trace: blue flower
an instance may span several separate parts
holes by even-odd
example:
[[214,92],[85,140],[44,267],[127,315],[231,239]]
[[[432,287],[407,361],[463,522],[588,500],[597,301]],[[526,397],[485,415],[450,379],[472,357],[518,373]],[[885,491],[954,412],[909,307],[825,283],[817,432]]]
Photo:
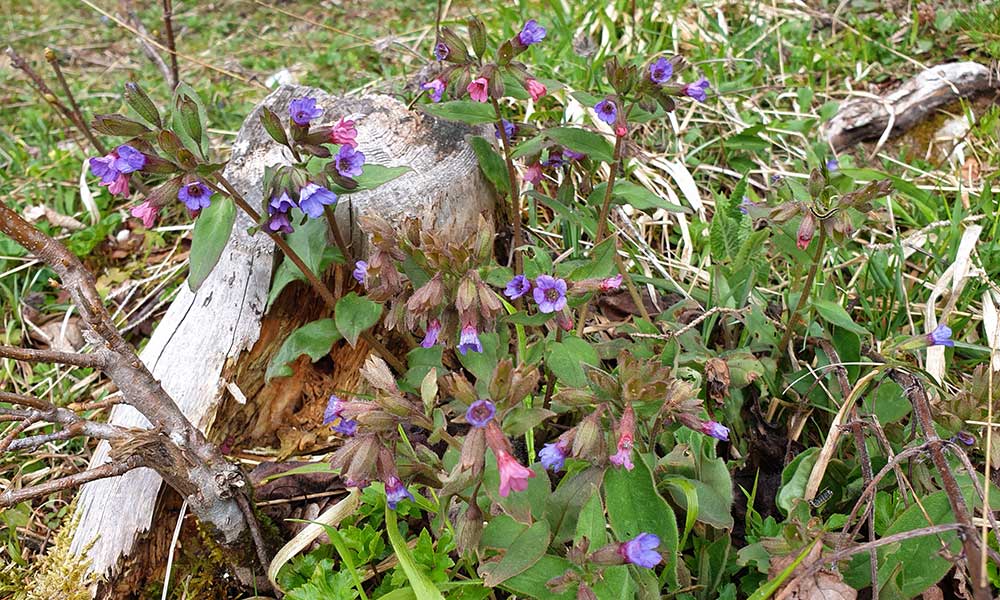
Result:
[[362,174],[362,167],[365,162],[365,155],[361,152],[357,151],[352,147],[348,145],[342,145],[335,158],[335,166],[339,174],[345,177],[354,177]]
[[318,218],[323,215],[323,207],[337,203],[337,195],[333,192],[314,183],[308,183],[300,189],[299,198],[299,206],[302,211],[311,218]]
[[286,192],[282,192],[281,196],[272,198],[268,205],[268,212],[271,214],[282,213],[286,213],[295,207],[295,203]]
[[390,509],[395,510],[399,502],[405,498],[414,501],[414,497],[406,488],[398,477],[394,475],[389,477],[385,483],[386,501],[387,505]]
[[700,102],[706,101],[707,97],[707,90],[710,85],[708,81],[705,77],[701,77],[697,81],[685,85],[682,89],[682,93]]
[[617,106],[611,99],[604,99],[596,104],[594,108],[597,113],[599,119],[610,125],[615,123],[617,115]]
[[541,42],[546,36],[547,31],[533,19],[526,22],[517,37],[521,44],[525,46],[529,46],[533,44]]
[[480,428],[484,427],[492,420],[496,413],[495,405],[490,400],[478,400],[470,405],[466,413],[466,419],[472,427]]
[[954,347],[955,343],[951,338],[952,330],[947,326],[943,324],[939,324],[931,333],[927,334],[927,338],[930,345],[934,346],[939,345],[951,347]]
[[327,425],[340,418],[344,409],[344,402],[335,395],[331,395],[324,411],[322,424]]
[[441,79],[437,78],[421,85],[421,89],[429,91],[432,102],[436,103],[441,101],[443,93],[445,90],[445,84]]
[[212,192],[205,184],[199,181],[195,181],[191,183],[181,187],[178,192],[178,199],[184,203],[189,210],[195,211],[210,207],[210,199]]
[[530,292],[532,286],[530,280],[523,275],[517,275],[507,283],[504,293],[505,296],[512,300],[519,298]]
[[457,350],[464,355],[470,350],[479,353],[484,351],[475,326],[470,323],[463,326],[461,330],[459,343]]
[[541,463],[546,469],[557,472],[563,469],[568,453],[567,445],[562,440],[555,443],[547,443],[539,453],[539,458]]
[[567,286],[565,280],[545,275],[541,275],[535,279],[535,286],[532,293],[535,301],[538,305],[539,311],[543,313],[551,313],[560,311],[567,305],[566,294]]
[[145,166],[146,159],[144,154],[129,145],[121,145],[116,149],[117,157],[114,163],[115,169],[122,173],[129,173],[140,170]]
[[[511,140],[515,134],[516,130],[516,126],[512,123],[506,119],[502,119],[503,128],[507,139]],[[495,132],[495,137],[500,140],[500,131],[498,128]]]
[[355,266],[355,268],[352,273],[353,276],[358,283],[364,285],[367,276],[368,266],[369,266],[367,262],[362,260],[357,260]]
[[661,57],[649,66],[650,78],[651,81],[657,84],[665,84],[673,76],[673,64],[665,58]]
[[440,321],[436,319],[432,319],[428,324],[425,334],[425,336],[421,343],[421,347],[426,348],[432,348],[437,342],[439,334],[442,328]]
[[320,117],[324,111],[320,108],[316,107],[316,99],[311,97],[299,98],[292,100],[289,107],[289,111],[292,121],[301,126],[308,126],[311,120]]
[[644,532],[627,542],[622,543],[619,548],[619,552],[626,561],[637,566],[648,568],[653,568],[662,561],[662,556],[655,549],[659,546],[660,542],[659,538],[655,534]]

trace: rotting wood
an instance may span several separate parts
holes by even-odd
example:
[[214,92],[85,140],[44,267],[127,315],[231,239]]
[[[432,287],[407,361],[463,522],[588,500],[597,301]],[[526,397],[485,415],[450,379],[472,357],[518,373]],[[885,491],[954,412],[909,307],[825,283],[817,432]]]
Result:
[[862,141],[880,139],[889,127],[889,136],[897,136],[907,131],[937,109],[961,98],[968,98],[987,91],[1000,89],[1000,83],[995,72],[983,65],[975,62],[959,62],[944,64],[929,68],[882,97],[856,97],[844,103],[823,130],[826,138],[837,152]]
[[[196,294],[184,286],[140,356],[188,418],[214,440],[221,441],[248,431],[273,441],[284,418],[302,406],[302,398],[279,399],[281,385],[264,386],[263,373],[272,355],[291,331],[324,311],[321,304],[301,287],[292,284],[285,291],[262,330],[261,325],[274,262],[274,244],[264,235],[250,236],[248,230],[253,224],[241,213],[221,261]],[[326,112],[321,124],[344,117],[357,120],[359,148],[371,163],[389,166],[407,165],[414,170],[375,190],[352,195],[337,206],[337,217],[360,257],[364,255],[364,237],[355,225],[357,216],[372,212],[399,223],[406,217],[419,217],[426,227],[443,235],[461,235],[474,229],[481,214],[492,215],[494,194],[479,172],[477,160],[466,140],[472,129],[408,111],[403,104],[389,97],[338,98],[313,88],[286,85],[268,96],[262,104],[283,115],[293,97],[314,96]],[[72,545],[77,553],[97,538],[88,553],[94,572],[114,577],[123,557],[135,553],[142,534],[150,529],[162,482],[153,470],[141,469],[121,477],[90,483],[83,487],[76,507],[81,518]],[[259,108],[248,116],[235,142],[225,176],[250,203],[259,206],[264,167],[289,161],[283,150],[268,138],[259,121]],[[336,347],[331,355],[343,379],[321,382],[328,391],[357,383],[350,378],[368,351],[361,344],[357,347]],[[130,427],[148,427],[144,419],[128,406],[115,406],[110,423]],[[246,405],[232,399],[227,387],[233,380],[246,397]],[[108,457],[109,445],[100,443],[91,462],[99,465]]]

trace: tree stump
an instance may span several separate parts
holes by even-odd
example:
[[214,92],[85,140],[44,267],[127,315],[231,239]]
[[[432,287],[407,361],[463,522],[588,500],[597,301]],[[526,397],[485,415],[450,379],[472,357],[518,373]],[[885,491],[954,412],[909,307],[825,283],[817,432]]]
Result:
[[[289,417],[307,405],[309,414],[316,409],[302,399],[309,377],[282,378],[264,386],[265,367],[289,333],[310,320],[330,314],[305,285],[289,285],[265,318],[264,310],[275,260],[274,245],[264,234],[250,235],[251,220],[241,213],[220,262],[196,294],[184,285],[140,356],[189,419],[213,440],[244,444],[275,441],[283,424],[296,420]],[[357,255],[364,256],[364,244],[356,218],[375,213],[395,223],[414,216],[439,235],[466,235],[476,228],[481,214],[491,219],[495,193],[479,172],[477,160],[466,138],[476,130],[409,110],[396,99],[381,95],[352,98],[335,97],[315,88],[283,85],[261,103],[284,117],[293,98],[312,95],[325,112],[315,125],[331,124],[343,116],[357,121],[359,147],[371,164],[409,167],[413,170],[377,189],[348,196],[335,209],[342,231],[349,231]],[[152,523],[162,482],[154,471],[144,468],[116,478],[88,483],[80,492],[77,505],[79,520],[72,547],[78,555],[93,541],[87,553],[94,573],[121,580],[135,577],[132,593],[139,593],[142,580],[157,567],[158,554],[164,553],[175,522]],[[271,140],[259,123],[260,106],[247,117],[235,141],[225,175],[253,206],[261,206],[264,167],[289,162],[287,151]],[[351,388],[368,350],[361,343],[355,348],[335,346],[322,377],[314,377],[327,397],[334,389]],[[112,411],[111,422],[119,426],[149,427],[133,408],[121,405]],[[107,462],[108,444],[101,441],[92,459],[91,467]],[[140,556],[142,564],[123,569],[121,560],[131,555]],[[342,277],[334,287],[341,292],[350,269],[340,268]],[[308,363],[295,365],[302,374]]]

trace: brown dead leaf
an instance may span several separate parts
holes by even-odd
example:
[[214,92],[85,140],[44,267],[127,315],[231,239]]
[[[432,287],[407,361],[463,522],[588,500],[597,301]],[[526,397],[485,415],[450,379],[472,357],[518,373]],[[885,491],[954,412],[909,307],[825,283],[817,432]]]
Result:
[[[794,570],[786,583],[775,596],[775,600],[857,600],[857,591],[844,583],[841,573],[824,568],[812,573],[812,568],[817,562],[822,560],[823,543],[816,543],[805,558]],[[775,578],[796,559],[797,554],[772,557],[769,572],[769,578]]]
[[707,387],[707,393],[709,398],[721,404],[729,392],[730,380],[730,370],[728,365],[724,359],[714,357],[707,360],[705,366],[705,379]]
[[44,218],[49,221],[52,225],[66,229],[70,231],[76,231],[86,228],[86,225],[71,216],[63,215],[59,213],[47,206],[42,205],[26,207],[23,212],[25,219],[31,222],[35,222]]
[[933,586],[923,592],[921,596],[922,600],[943,600],[944,596],[943,591],[937,586]]

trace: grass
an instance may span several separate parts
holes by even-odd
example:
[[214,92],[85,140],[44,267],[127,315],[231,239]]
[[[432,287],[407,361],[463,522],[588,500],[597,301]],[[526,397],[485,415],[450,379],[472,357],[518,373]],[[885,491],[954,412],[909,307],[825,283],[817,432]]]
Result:
[[[550,118],[585,123],[584,112],[572,92],[604,93],[600,62],[612,55],[641,58],[681,53],[714,83],[718,97],[703,105],[684,106],[665,123],[642,126],[642,143],[629,150],[628,179],[691,210],[684,213],[633,213],[627,237],[640,281],[692,296],[707,308],[726,301],[713,292],[721,259],[709,249],[709,226],[717,200],[728,197],[746,173],[753,199],[773,193],[772,175],[799,182],[833,155],[820,136],[820,125],[853,95],[883,92],[928,66],[951,60],[1000,59],[999,2],[946,2],[909,12],[903,2],[888,16],[882,3],[856,1],[837,13],[838,3],[761,2],[555,0],[504,4],[480,12],[493,36],[510,35],[525,17],[543,18],[550,30],[546,45],[529,51],[540,77],[567,83]],[[838,157],[843,172],[862,181],[887,173],[898,185],[890,205],[881,207],[877,224],[831,253],[821,274],[819,296],[842,304],[878,338],[926,331],[929,301],[938,321],[948,320],[959,343],[944,365],[942,409],[957,419],[984,420],[986,414],[961,402],[972,370],[989,356],[982,323],[984,294],[1000,291],[1000,219],[996,200],[1000,154],[1000,108],[989,100],[949,106],[952,116],[974,111],[977,120],[964,140],[964,163],[953,165],[926,151],[934,136],[929,125],[881,148],[863,144]],[[433,36],[434,5],[385,0],[362,3],[258,2],[176,3],[175,18],[182,77],[199,91],[208,106],[213,146],[222,156],[244,117],[267,91],[263,84],[271,74],[286,68],[303,83],[335,91],[379,91],[412,100]],[[41,204],[87,225],[79,231],[62,230],[43,220],[38,224],[64,241],[93,268],[119,322],[138,344],[151,328],[140,316],[160,314],[184,275],[188,219],[178,210],[156,230],[138,235],[125,223],[125,206],[91,184],[99,216],[93,221],[80,199],[81,162],[94,152],[24,84],[20,74],[0,60],[0,198],[21,209]],[[119,110],[123,82],[140,81],[155,99],[169,98],[166,82],[142,53],[133,34],[115,22],[114,2],[37,1],[5,4],[0,35],[51,81],[42,51],[53,47],[86,115]],[[44,342],[45,323],[72,323],[72,314],[51,277],[11,241],[0,237],[0,343]],[[109,390],[88,371],[2,362],[3,389],[46,396],[61,404],[103,398]],[[9,527],[3,561],[23,566],[44,550],[46,534],[65,518],[68,494],[32,509],[23,506],[0,515]],[[83,466],[90,446],[73,442],[54,445],[46,456],[0,462],[0,479],[33,481]],[[774,239],[793,258],[775,263],[755,294],[763,304],[799,293],[791,287],[804,276],[808,255],[795,249],[794,229]],[[808,446],[822,446],[828,410],[836,410],[834,398],[808,392],[816,408],[799,441]],[[558,219],[532,221],[533,230],[556,248],[574,242],[578,229]],[[151,32],[159,29],[160,9],[149,2],[136,15]],[[473,3],[450,4],[444,21],[459,26]],[[947,282],[948,268],[957,258],[969,261],[969,277]],[[970,253],[960,241],[971,225],[983,228]],[[946,294],[932,295],[938,283]]]

